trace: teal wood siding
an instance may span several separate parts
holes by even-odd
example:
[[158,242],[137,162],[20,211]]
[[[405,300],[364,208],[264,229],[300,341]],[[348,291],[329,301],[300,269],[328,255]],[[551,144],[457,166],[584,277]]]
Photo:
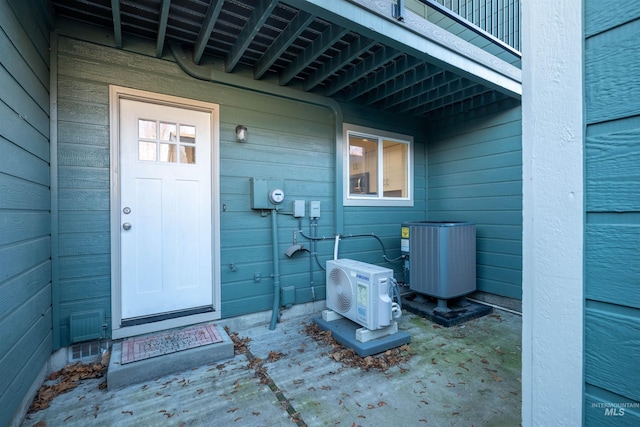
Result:
[[[109,132],[108,87],[113,84],[220,104],[220,169],[221,185],[221,242],[222,316],[227,317],[271,309],[272,303],[271,218],[250,209],[250,177],[283,180],[286,197],[279,220],[279,238],[281,258],[281,286],[296,286],[296,303],[310,300],[308,259],[300,254],[287,259],[284,254],[299,223],[289,215],[293,199],[320,200],[322,204],[321,232],[333,236],[334,148],[334,119],[328,109],[196,80],[188,76],[171,62],[60,37],[59,42],[59,100],[60,272],[61,334],[63,345],[68,344],[68,318],[75,310],[102,309],[110,316],[109,153]],[[249,141],[244,144],[235,142],[235,126],[244,123],[249,129]],[[257,273],[260,281],[253,280]]]
[[25,2],[0,0],[0,256],[0,379],[0,425],[9,425],[34,381],[39,381],[38,375],[45,365],[52,351],[51,242],[49,143],[49,19],[44,2]]
[[442,129],[433,131],[428,138],[428,219],[435,221],[470,221],[476,223],[477,243],[477,280],[478,290],[513,298],[521,299],[522,289],[521,279],[522,269],[522,156],[521,111],[520,106],[479,118],[465,121],[461,118],[456,123]]
[[59,328],[61,346],[70,345],[69,326],[69,317],[72,313],[87,310],[104,309],[109,316],[111,295],[110,272],[109,192],[109,130],[108,85],[91,82],[88,73],[83,79],[83,61],[70,58],[66,39],[60,37],[58,45],[58,124],[58,165],[59,247],[58,252],[60,324],[53,326]]
[[[282,181],[286,197],[278,215],[281,287],[294,287],[295,304],[324,298],[325,274],[314,260],[311,276],[309,254],[301,251],[290,258],[285,256],[286,249],[293,244],[294,232],[301,228],[307,236],[311,233],[308,215],[300,221],[291,215],[293,200],[321,201],[321,211],[316,234],[328,238],[317,243],[318,258],[322,264],[333,255],[333,237],[335,233],[336,116],[326,107],[197,80],[186,75],[172,62],[92,44],[60,36],[58,44],[59,189],[60,231],[60,324],[62,345],[69,344],[69,315],[75,311],[101,308],[110,315],[109,158],[109,131],[108,86],[112,84],[220,104],[220,171],[220,206],[222,318],[271,309],[273,301],[271,219],[268,213],[252,210],[250,203],[250,177]],[[423,142],[416,144],[416,206],[412,209],[349,209],[344,215],[345,233],[374,233],[382,238],[390,257],[399,255],[400,224],[403,220],[422,219],[425,215],[425,147]],[[343,255],[351,255],[363,261],[382,262],[382,249],[374,238],[345,241],[341,249]],[[353,112],[348,118],[351,122],[400,133],[415,134],[406,124],[399,127],[397,117],[373,117],[367,112]],[[248,143],[235,142],[235,128],[239,123],[249,128]],[[296,242],[310,248],[309,241],[298,233]],[[401,271],[399,264],[389,266]]]
[[[339,258],[350,258],[384,267],[394,269],[396,280],[403,281],[403,261],[400,256],[401,226],[402,222],[424,220],[427,215],[426,172],[426,143],[423,129],[413,129],[418,123],[396,117],[390,117],[372,111],[352,110],[346,109],[344,122],[414,137],[413,170],[413,193],[414,205],[410,207],[389,206],[385,207],[371,207],[365,206],[344,208],[344,227],[343,232],[344,236],[357,235],[370,235],[366,237],[345,238],[341,240]],[[325,252],[329,259],[332,254],[332,246],[329,253]],[[381,239],[379,243],[372,234]],[[387,257],[391,262],[384,259],[385,252]]]
[[[270,97],[252,95],[239,90],[233,90],[226,96],[220,96],[213,102],[221,102],[221,205],[227,205],[221,214],[222,317],[227,317],[271,309],[273,304],[272,222],[270,215],[263,216],[260,211],[251,210],[250,195],[250,177],[282,181],[285,198],[278,215],[278,229],[280,286],[295,288],[295,304],[312,301],[308,252],[299,252],[289,259],[284,253],[293,243],[293,235],[301,223],[304,233],[309,234],[308,202],[315,199],[321,201],[321,216],[318,227],[321,233],[332,236],[334,225],[334,170],[335,156],[333,119],[328,109],[293,101],[277,100]],[[307,215],[300,222],[291,215],[293,200],[306,200]],[[240,122],[249,128],[249,142],[236,143],[234,129]],[[316,265],[314,277],[314,289],[317,298],[324,298],[324,290],[318,286],[325,282]],[[297,234],[298,243],[310,248],[307,240]]]
[[610,3],[587,0],[585,5],[585,86],[586,134],[585,148],[586,164],[585,180],[586,202],[585,258],[585,425],[640,426],[640,370],[638,366],[640,351],[640,192],[640,47],[640,2],[622,2]]

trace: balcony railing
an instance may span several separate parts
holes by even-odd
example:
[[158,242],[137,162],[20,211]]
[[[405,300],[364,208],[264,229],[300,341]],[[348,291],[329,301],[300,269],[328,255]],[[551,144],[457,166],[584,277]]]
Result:
[[420,0],[421,2],[432,6],[436,3],[453,12],[514,49],[519,52],[520,50],[520,31],[521,17],[520,0]]

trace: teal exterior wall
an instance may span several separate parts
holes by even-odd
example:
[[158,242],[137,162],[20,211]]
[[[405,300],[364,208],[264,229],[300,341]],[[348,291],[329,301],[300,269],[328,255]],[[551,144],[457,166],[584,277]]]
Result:
[[[381,207],[349,206],[344,207],[344,235],[358,235],[375,233],[382,240],[382,245],[371,237],[346,238],[341,240],[339,256],[343,258],[350,258],[394,269],[397,280],[401,281],[405,279],[402,273],[403,267],[403,260],[399,259],[400,253],[401,223],[407,221],[417,221],[427,219],[427,134],[422,123],[411,118],[401,117],[393,117],[367,110],[357,109],[345,106],[343,110],[346,123],[377,129],[383,126],[385,131],[409,135],[414,137],[413,170],[413,180],[414,202],[413,207],[399,207],[395,206]],[[383,250],[392,262],[385,261],[383,257]]]
[[[328,237],[317,244],[318,258],[322,264],[333,256],[333,237],[336,232],[336,117],[328,107],[194,79],[188,76],[173,62],[60,36],[57,45],[58,81],[58,145],[60,241],[59,260],[60,317],[59,326],[62,347],[69,344],[69,316],[76,311],[102,309],[109,315],[111,308],[109,193],[109,106],[108,89],[111,84],[220,104],[220,171],[220,193],[222,318],[271,309],[273,303],[271,219],[250,208],[250,177],[283,180],[286,198],[278,218],[281,287],[294,287],[296,304],[324,298],[325,273],[315,263],[312,277],[308,255],[301,253],[289,258],[283,254],[293,242],[293,234],[301,225],[306,234],[311,232],[308,216],[300,222],[290,215],[293,200],[320,200],[321,214],[316,235]],[[425,217],[425,149],[424,142],[416,142],[416,206],[403,209],[402,219],[395,208],[378,209],[349,208],[340,219],[345,234],[374,233],[382,239],[389,257],[399,256],[400,220]],[[345,111],[344,122],[414,135],[417,141],[423,141],[414,128],[417,122],[363,111]],[[379,243],[373,238],[344,240],[340,255],[385,265]],[[239,123],[249,127],[249,141],[244,143],[235,142],[235,128]],[[402,271],[400,262],[388,266]],[[298,235],[298,243],[310,244]],[[337,126],[341,135],[341,121]]]
[[[310,231],[308,217],[300,222],[289,215],[291,200],[320,200],[322,209],[316,234],[328,238],[317,244],[319,262],[332,258],[335,231],[348,235],[374,234],[380,238],[389,259],[400,256],[400,223],[413,220],[466,219],[479,223],[479,289],[519,298],[520,226],[513,218],[520,215],[514,176],[520,176],[518,158],[520,109],[515,108],[472,120],[461,116],[455,125],[435,129],[422,121],[343,106],[343,122],[414,136],[414,207],[343,207],[339,190],[335,136],[342,133],[342,121],[326,106],[278,96],[271,87],[252,91],[233,86],[198,81],[186,75],[172,60],[155,58],[154,43],[135,41],[126,46],[136,53],[105,46],[109,39],[100,34],[77,28],[82,40],[60,34],[50,40],[49,29],[53,26],[48,1],[0,0],[0,194],[0,379],[0,425],[8,424],[44,367],[53,350],[70,344],[69,317],[74,312],[103,309],[107,316],[105,324],[110,328],[111,298],[109,84],[220,104],[220,171],[221,240],[222,318],[272,309],[271,219],[250,208],[250,177],[283,180],[287,199],[278,218],[281,287],[293,287],[296,304],[324,298],[325,273],[315,264],[310,276],[310,259],[303,253],[288,259],[283,253],[292,243],[294,230]],[[342,240],[339,255],[394,268],[401,279],[402,262],[383,261],[383,249],[375,238],[361,237]],[[504,224],[492,223],[484,211],[491,198],[503,215]],[[251,135],[245,144],[235,142],[235,125],[244,123]],[[475,174],[468,167],[475,162],[486,172]],[[247,74],[247,86],[262,85]],[[309,244],[299,235],[297,243]]]
[[429,131],[428,158],[428,219],[434,221],[470,221],[476,223],[477,245],[477,280],[478,290],[517,299],[522,298],[522,138],[521,107],[512,107],[502,111],[470,120],[462,116],[449,122],[446,126]]
[[[325,106],[193,79],[172,62],[61,36],[57,46],[58,76],[58,144],[60,240],[59,263],[60,315],[59,319],[60,345],[69,345],[69,315],[75,311],[102,309],[110,316],[109,131],[108,89],[111,84],[220,104],[220,193],[222,318],[271,309],[273,301],[271,219],[250,208],[250,177],[283,180],[286,199],[278,219],[281,287],[293,287],[296,305],[325,297],[325,272],[303,252],[289,258],[284,255],[299,227],[306,233],[312,233],[308,217],[299,221],[290,215],[292,200],[319,200],[322,208],[316,234],[327,238],[316,245],[320,264],[333,256],[333,235],[338,231],[345,235],[376,234],[385,248],[374,237],[347,238],[340,242],[340,255],[393,268],[398,279],[402,279],[402,261],[388,262],[383,259],[383,249],[390,260],[399,256],[401,222],[427,219],[472,220],[478,223],[479,289],[520,299],[521,249],[520,109],[515,108],[461,124],[465,118],[450,121],[456,125],[434,131],[428,129],[422,121],[343,106],[343,122],[414,136],[414,207],[341,207],[341,195],[336,195],[336,133],[342,134],[342,121],[336,125],[336,116]],[[249,128],[249,142],[241,144],[235,141],[235,125],[243,124]],[[297,243],[311,244],[299,234]],[[256,85],[249,75],[248,86]],[[153,51],[139,46],[139,52]]]
[[0,379],[0,425],[8,425],[19,410],[23,400],[51,354],[52,349],[51,242],[49,143],[49,16],[43,2],[26,2],[0,0],[0,153],[0,267]]
[[[640,6],[638,2],[604,3],[593,0],[585,0],[585,109],[586,113],[585,168],[586,205],[585,242],[585,425],[640,426],[640,372],[638,368],[640,317],[640,148]],[[630,406],[609,407],[609,415],[605,415],[605,404],[630,404]]]

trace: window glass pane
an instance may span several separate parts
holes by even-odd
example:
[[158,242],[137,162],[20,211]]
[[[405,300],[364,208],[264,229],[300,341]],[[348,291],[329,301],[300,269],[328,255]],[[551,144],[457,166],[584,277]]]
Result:
[[156,147],[156,143],[143,141],[139,141],[139,160],[148,161],[156,161],[157,159]]
[[145,120],[139,119],[139,139],[156,139],[156,135],[157,129],[156,124],[158,123],[155,121]]
[[195,126],[183,125],[179,125],[180,131],[180,142],[183,143],[187,143],[194,144],[195,142],[195,133],[196,131]]
[[376,196],[378,192],[377,185],[378,173],[378,140],[357,135],[349,135],[349,162],[350,180],[349,195],[359,195]]
[[193,164],[195,164],[195,147],[191,146],[181,146],[180,149],[180,163]]
[[345,145],[343,202],[345,206],[413,206],[413,140],[413,136],[354,125],[345,124],[344,131]]
[[160,140],[165,141],[170,141],[174,142],[177,141],[177,125],[172,123],[168,123],[160,122]]
[[160,162],[177,162],[177,144],[171,144],[161,143],[160,146]]
[[383,193],[384,197],[408,197],[408,152],[409,146],[405,143],[385,140],[383,143]]

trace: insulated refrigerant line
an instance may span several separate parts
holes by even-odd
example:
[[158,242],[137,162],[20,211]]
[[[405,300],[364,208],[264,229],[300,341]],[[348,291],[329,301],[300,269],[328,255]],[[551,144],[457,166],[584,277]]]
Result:
[[485,305],[504,311],[520,316],[522,316],[522,313],[517,311],[513,310],[494,304],[478,300],[468,297],[465,298],[468,300],[477,303]]

